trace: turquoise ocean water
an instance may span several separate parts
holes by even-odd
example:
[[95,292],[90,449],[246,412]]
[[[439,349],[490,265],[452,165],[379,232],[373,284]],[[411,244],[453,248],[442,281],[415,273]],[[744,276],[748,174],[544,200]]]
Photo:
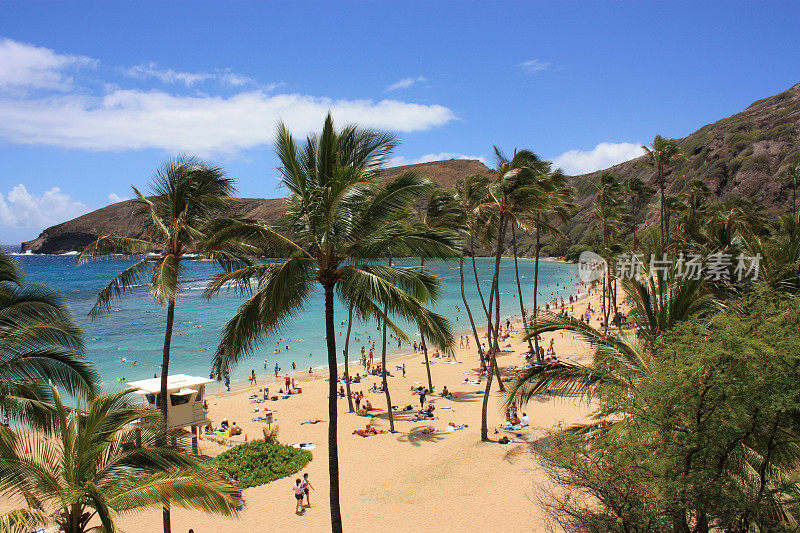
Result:
[[[118,257],[77,266],[74,255],[16,255],[15,259],[21,267],[27,281],[48,285],[63,294],[86,333],[88,356],[97,366],[106,389],[122,388],[117,378],[132,380],[150,378],[159,373],[165,326],[166,309],[155,304],[143,285],[113,304],[111,312],[96,320],[87,317],[98,292],[114,276],[133,262],[132,258]],[[233,314],[244,299],[236,295],[223,293],[207,301],[202,292],[218,269],[213,263],[196,260],[186,262],[183,289],[177,301],[171,356],[171,372],[207,376],[222,326]],[[253,368],[259,376],[271,373],[276,361],[285,372],[295,362],[298,370],[318,369],[326,364],[323,294],[320,289],[312,295],[303,311],[296,316],[283,331],[264,339],[254,354],[242,362],[232,373],[233,381],[245,381]],[[442,279],[442,296],[433,309],[452,321],[454,332],[470,327],[460,294],[458,262],[426,262],[426,267]],[[540,303],[552,296],[576,294],[579,288],[576,265],[553,262],[540,262]],[[501,266],[501,311],[504,316],[519,315],[513,259],[504,257]],[[380,338],[375,324],[354,323],[353,329],[360,341],[351,340],[351,358],[357,358],[361,347]],[[470,262],[465,262],[466,294],[477,324],[484,323]],[[519,263],[524,299],[530,308],[533,294],[533,260],[521,259]],[[337,350],[341,359],[346,330],[347,310],[337,301],[335,313],[337,336]],[[483,291],[487,293],[491,284],[492,258],[477,258],[478,275]],[[408,345],[398,349],[396,341],[387,343],[391,353],[408,352]],[[402,325],[411,340],[420,339],[416,328]],[[419,264],[412,259],[398,262],[405,266]]]

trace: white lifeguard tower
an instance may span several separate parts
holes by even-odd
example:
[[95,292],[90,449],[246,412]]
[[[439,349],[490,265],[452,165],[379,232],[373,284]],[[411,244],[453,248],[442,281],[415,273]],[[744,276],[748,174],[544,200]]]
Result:
[[[186,427],[191,427],[193,435],[196,428],[203,426],[209,422],[203,407],[205,391],[205,385],[212,382],[211,379],[183,374],[168,375],[167,382],[167,392],[169,398],[167,424],[171,428]],[[128,382],[129,387],[135,390],[135,394],[144,395],[149,405],[156,409],[160,407],[161,378],[152,378],[144,380]]]

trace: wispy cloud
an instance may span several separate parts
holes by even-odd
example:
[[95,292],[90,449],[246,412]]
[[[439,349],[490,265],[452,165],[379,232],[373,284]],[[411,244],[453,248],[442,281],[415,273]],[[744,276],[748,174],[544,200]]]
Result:
[[545,71],[550,70],[552,64],[537,58],[536,58],[516,64],[523,70],[528,73],[533,73]]
[[399,166],[453,159],[470,160],[478,160],[485,164],[489,164],[486,157],[482,155],[468,155],[456,153],[442,152],[440,153],[430,153],[414,158],[407,158],[402,156],[398,156],[390,159],[387,163],[391,166]]
[[[446,106],[419,104],[392,99],[376,100],[336,99],[298,94],[278,94],[271,92],[277,86],[236,92],[230,95],[168,93],[160,90],[129,89],[115,85],[105,85],[102,93],[96,93],[86,87],[74,86],[65,71],[75,64],[91,64],[94,59],[63,55],[50,50],[5,40],[5,56],[0,56],[0,139],[13,143],[93,150],[126,150],[156,148],[172,153],[186,151],[202,154],[234,154],[242,150],[270,144],[273,140],[275,122],[282,119],[297,136],[316,131],[329,109],[338,123],[356,122],[366,127],[407,132],[424,130],[446,124],[456,117]],[[128,73],[140,79],[157,79],[165,83],[189,86],[214,78],[235,88],[247,84],[251,78],[227,71],[194,73],[160,68],[152,63],[143,63]],[[3,88],[22,85],[50,90],[45,94],[30,94]]]
[[64,193],[56,186],[38,196],[30,193],[23,184],[18,184],[5,194],[0,192],[0,225],[9,228],[37,228],[46,227],[83,214],[89,211],[88,206]]
[[97,65],[97,61],[91,58],[79,55],[69,55],[59,54],[49,49],[7,39],[0,40],[0,88],[9,89],[46,89],[60,91],[65,91],[73,88],[73,80],[70,73],[81,68],[92,68]]
[[391,91],[409,88],[413,85],[419,83],[423,83],[427,81],[426,77],[419,76],[415,78],[413,77],[404,78],[386,87],[385,91]]
[[604,169],[640,156],[644,153],[640,143],[613,143],[605,142],[597,145],[594,149],[585,151],[577,150],[570,150],[563,153],[553,159],[553,167],[562,169],[566,173],[572,175],[582,174]]
[[122,70],[126,75],[132,78],[143,80],[156,79],[166,84],[181,84],[189,86],[212,80],[231,87],[237,87],[256,83],[252,78],[226,70],[222,71],[208,72],[201,71],[195,72],[178,71],[170,68],[160,68],[155,62],[144,62]]

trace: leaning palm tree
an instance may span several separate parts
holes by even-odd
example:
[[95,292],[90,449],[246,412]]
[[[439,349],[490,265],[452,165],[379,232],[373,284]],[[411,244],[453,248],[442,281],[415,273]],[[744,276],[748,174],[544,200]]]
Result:
[[[139,209],[139,215],[143,217],[149,240],[107,235],[101,237],[83,249],[78,258],[79,265],[97,257],[115,254],[136,255],[149,253],[112,279],[100,292],[89,315],[94,319],[109,310],[112,301],[131,291],[144,276],[149,275],[150,293],[159,305],[167,306],[166,327],[163,347],[161,371],[161,390],[158,400],[162,417],[165,422],[168,416],[167,385],[176,300],[179,293],[183,262],[196,255],[217,260],[226,267],[235,256],[231,253],[219,250],[210,251],[206,244],[207,233],[222,214],[234,189],[232,179],[226,176],[221,168],[205,164],[193,158],[181,157],[167,162],[157,171],[152,183],[152,197],[146,197],[133,187]],[[170,523],[168,506],[164,507],[164,532],[169,533]]]
[[333,532],[342,532],[340,505],[337,430],[337,362],[334,314],[335,294],[362,319],[378,317],[403,341],[408,337],[389,317],[398,316],[417,324],[426,337],[447,352],[453,348],[448,321],[423,307],[439,295],[439,279],[416,267],[387,266],[378,262],[389,256],[444,257],[454,255],[453,244],[446,234],[397,222],[410,202],[431,187],[431,183],[411,173],[403,174],[382,188],[373,181],[374,172],[382,166],[397,142],[391,135],[349,126],[337,131],[329,114],[320,133],[308,137],[301,148],[284,125],[279,124],[276,143],[282,183],[290,192],[284,215],[275,228],[251,221],[230,225],[218,233],[216,242],[243,242],[261,250],[264,255],[277,261],[252,265],[216,276],[206,292],[210,296],[229,286],[250,295],[224,327],[213,365],[216,372],[223,372],[253,351],[260,338],[286,326],[291,317],[299,313],[309,299],[315,286],[320,285],[324,293],[329,382],[328,410],[329,414],[328,448],[331,524]]
[[131,405],[130,391],[95,396],[84,409],[80,400],[76,409],[69,409],[64,406],[54,386],[51,392],[56,407],[57,423],[48,430],[13,432],[3,427],[0,433],[0,494],[25,500],[26,508],[5,516],[6,522],[27,526],[46,526],[51,521],[67,533],[80,533],[91,530],[118,531],[116,522],[119,515],[160,506],[167,499],[181,507],[234,517],[242,505],[241,493],[220,471],[206,467],[181,444],[164,445],[169,439],[179,443],[179,438],[160,423],[159,414],[141,405]]
[[74,395],[85,398],[98,393],[99,375],[84,355],[83,335],[67,305],[61,296],[46,287],[25,283],[17,266],[8,256],[0,253],[0,413],[20,421],[45,423],[52,415],[50,387],[48,381]]
[[665,226],[668,216],[665,195],[666,186],[664,173],[666,168],[677,162],[682,156],[682,152],[676,140],[656,135],[650,146],[642,146],[646,153],[646,163],[656,169],[656,182],[660,191],[660,218],[661,242],[668,246],[669,243],[669,228]]
[[[611,240],[619,231],[616,222],[620,219],[622,203],[621,198],[623,191],[622,186],[615,175],[609,172],[604,172],[600,177],[599,182],[595,187],[596,192],[595,205],[593,214],[602,236],[603,254],[609,266],[605,271],[603,281],[602,307],[604,312],[604,326],[608,327],[609,317],[612,306],[612,288],[613,254],[617,251]],[[616,314],[616,299],[614,299],[614,310]]]

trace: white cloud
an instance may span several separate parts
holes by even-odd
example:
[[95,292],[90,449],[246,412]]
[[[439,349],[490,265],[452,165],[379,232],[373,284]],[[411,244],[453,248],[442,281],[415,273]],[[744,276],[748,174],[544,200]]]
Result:
[[391,158],[388,162],[388,166],[400,166],[452,159],[473,160],[478,160],[485,164],[488,164],[487,160],[485,156],[469,155],[454,153],[443,152],[441,153],[431,153],[420,156],[416,158],[408,158],[401,156]]
[[30,193],[23,184],[19,184],[10,190],[5,196],[0,192],[0,226],[8,228],[41,228],[50,226],[73,218],[89,211],[88,206],[64,193],[57,186],[46,191],[40,196],[36,196]]
[[68,70],[84,67],[96,67],[97,61],[88,57],[76,55],[66,55],[58,54],[49,49],[7,39],[0,40],[0,88],[9,89],[47,89],[63,91],[72,88],[73,80],[68,74]]
[[417,83],[422,83],[427,81],[427,79],[421,76],[415,77],[417,78],[412,77],[404,78],[386,87],[385,91],[391,91],[408,88]]
[[549,70],[551,66],[550,62],[543,61],[537,58],[529,60],[519,63],[517,66],[521,68],[528,73],[534,73]]
[[366,127],[407,132],[427,129],[445,124],[454,119],[454,114],[449,108],[439,105],[425,105],[392,100],[336,100],[297,94],[268,95],[261,91],[242,92],[230,97],[173,95],[164,92],[116,89],[101,97],[81,95],[56,95],[44,98],[0,98],[0,137],[12,143],[44,145],[93,150],[119,150],[157,148],[171,152],[228,153],[272,143],[276,121],[282,119],[296,136],[318,130],[325,115],[330,110],[338,124],[356,122]]
[[565,152],[553,159],[553,167],[562,169],[566,173],[572,175],[582,174],[604,169],[640,156],[645,152],[639,143],[613,143],[605,142],[597,145],[594,149],[586,151],[572,150]]
[[188,86],[192,86],[199,83],[211,80],[216,81],[225,86],[236,87],[256,83],[252,78],[226,70],[213,72],[192,72],[178,71],[171,69],[159,68],[157,64],[153,62],[144,62],[122,70],[126,75],[133,78],[143,80],[156,79],[166,84],[182,84]]
[[131,199],[128,197],[121,196],[115,193],[111,193],[109,194],[108,195],[108,199],[112,204],[121,202]]

